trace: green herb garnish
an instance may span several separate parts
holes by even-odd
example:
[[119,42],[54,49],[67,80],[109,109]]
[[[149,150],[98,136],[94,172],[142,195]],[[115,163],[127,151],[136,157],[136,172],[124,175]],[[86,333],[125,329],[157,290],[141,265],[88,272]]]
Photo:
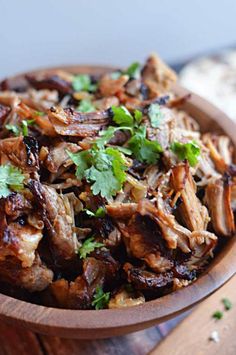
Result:
[[97,85],[92,83],[91,80],[90,76],[85,74],[82,74],[74,76],[72,83],[72,86],[74,90],[78,92],[81,91],[95,92],[97,89]]
[[113,121],[119,125],[122,126],[128,126],[132,127],[134,122],[133,116],[130,113],[124,106],[116,107],[117,106],[112,106],[113,117]]
[[5,127],[5,128],[11,132],[16,136],[19,136],[20,135],[20,131],[19,127],[18,127],[15,125],[10,124],[6,124]]
[[95,211],[97,212],[92,212],[92,211],[88,209],[85,209],[82,211],[86,212],[87,215],[92,217],[101,218],[105,216],[106,215],[106,211],[105,208],[101,207],[100,207]]
[[92,252],[97,248],[100,248],[104,246],[104,244],[102,243],[96,242],[94,239],[94,237],[91,237],[84,241],[84,242],[80,248],[78,250],[79,255],[80,253],[80,258],[83,259],[84,259]]
[[141,69],[140,63],[136,62],[132,63],[126,70],[125,72],[124,70],[124,74],[127,74],[130,78],[135,79],[141,78],[140,77],[140,67]]
[[223,317],[223,312],[219,311],[217,311],[213,313],[212,317],[218,320],[222,319]]
[[122,187],[123,184],[126,179],[125,171],[127,170],[126,162],[122,153],[115,149],[110,147],[106,148],[102,148],[94,146],[94,147],[88,150],[77,153],[72,153],[68,151],[67,152],[70,157],[77,167],[76,172],[76,176],[80,179],[85,178],[88,182],[92,183],[91,188],[94,195],[101,194],[101,196],[108,199],[115,195]]
[[25,178],[21,170],[9,164],[5,165],[0,166],[0,198],[4,198],[11,194],[12,191],[16,192],[22,190],[23,188],[23,182]]
[[148,117],[150,118],[151,124],[152,127],[155,128],[159,127],[160,124],[162,119],[163,119],[163,113],[161,112],[161,108],[159,104],[155,103],[154,103],[150,105],[148,109]]
[[46,114],[44,112],[40,111],[35,111],[35,115],[39,116],[43,116]]
[[110,297],[110,292],[108,292],[104,293],[103,288],[98,286],[96,289],[95,293],[93,297],[92,307],[93,306],[94,306],[96,310],[103,309],[108,305]]
[[133,153],[136,158],[137,159],[142,162],[147,162],[148,164],[152,164],[156,162],[159,158],[160,154],[163,150],[160,144],[156,141],[151,141],[146,138],[146,127],[144,126],[140,126],[139,128],[135,130],[135,132],[131,138],[128,142],[128,146],[129,148]]
[[200,148],[197,144],[197,143],[193,141],[187,143],[175,142],[171,144],[170,149],[177,155],[180,160],[184,160],[187,159],[190,165],[190,166],[194,167],[198,162],[198,160],[200,153]]
[[28,131],[28,127],[29,125],[33,125],[35,123],[34,119],[30,119],[32,120],[22,120],[21,124],[20,126],[16,125],[7,124],[6,123],[5,128],[14,133],[15,136],[18,136],[22,134],[24,136],[28,136],[29,132]]
[[126,70],[120,71],[122,70],[113,72],[110,75],[110,77],[114,80],[118,79],[121,75],[128,75],[130,79],[139,79],[141,74],[141,68],[140,63],[136,62],[133,62]]
[[[113,116],[113,121],[121,126],[117,127],[110,126],[107,130],[102,131],[99,133],[100,137],[90,143],[93,144],[91,149],[75,153],[67,151],[67,152],[71,159],[77,167],[76,171],[76,175],[80,180],[85,179],[91,184],[91,188],[94,195],[101,194],[101,196],[109,199],[122,189],[123,184],[126,180],[127,163],[123,154],[131,155],[132,153],[139,161],[150,163],[154,163],[159,159],[162,148],[157,141],[151,141],[146,138],[146,130],[145,126],[140,126],[142,115],[141,111],[137,110],[134,113],[134,118],[124,106],[118,107],[112,106]],[[130,131],[131,137],[128,142],[128,147],[104,147],[112,138],[117,130],[126,130]]]
[[86,99],[82,100],[81,100],[78,107],[77,106],[77,111],[82,112],[92,112],[96,111],[96,108],[95,107],[90,100]]
[[225,310],[230,310],[232,307],[233,306],[231,301],[227,298],[223,298],[222,301],[223,305],[224,303]]

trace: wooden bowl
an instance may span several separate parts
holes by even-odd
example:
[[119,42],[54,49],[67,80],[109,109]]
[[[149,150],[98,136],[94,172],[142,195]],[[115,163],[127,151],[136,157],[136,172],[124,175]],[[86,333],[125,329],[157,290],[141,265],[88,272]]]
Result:
[[[235,238],[231,238],[223,249],[211,263],[205,273],[200,276],[195,282],[187,287],[142,305],[121,309],[101,310],[97,311],[93,310],[68,310],[46,307],[25,302],[0,294],[0,319],[14,325],[25,327],[32,331],[60,337],[80,338],[87,339],[102,338],[119,335],[143,329],[167,320],[185,311],[200,302],[218,289],[236,273],[236,243]],[[227,117],[224,113],[197,95],[191,93],[191,98],[184,104],[183,109],[193,115],[199,123],[203,131],[211,131],[222,130],[229,136],[236,146],[236,124]],[[97,74],[111,70],[111,68],[105,67],[77,66],[70,67],[45,69],[46,72],[51,72],[57,69],[66,69],[73,73],[86,73]],[[183,95],[188,93],[188,91],[177,85],[172,89],[178,94]],[[18,79],[23,75],[14,77]]]

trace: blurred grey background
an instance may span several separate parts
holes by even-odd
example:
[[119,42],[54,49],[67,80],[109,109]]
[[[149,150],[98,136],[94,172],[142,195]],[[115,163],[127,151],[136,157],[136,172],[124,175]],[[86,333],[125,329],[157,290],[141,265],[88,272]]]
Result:
[[124,66],[135,60],[142,61],[151,51],[156,51],[166,60],[170,63],[181,62],[198,54],[207,53],[232,45],[236,42],[236,0],[219,0],[172,0],[168,1],[152,0],[121,0],[117,1],[107,0],[43,0],[39,1],[25,0],[0,0],[0,77],[35,68],[55,65],[85,63],[112,64],[120,66]]

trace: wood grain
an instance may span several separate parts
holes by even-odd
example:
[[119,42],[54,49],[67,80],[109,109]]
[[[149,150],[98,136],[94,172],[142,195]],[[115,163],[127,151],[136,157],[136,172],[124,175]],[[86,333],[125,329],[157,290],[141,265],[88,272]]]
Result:
[[[226,285],[205,301],[192,312],[190,316],[184,319],[149,355],[164,355],[168,354],[175,355],[236,355],[236,338],[235,334],[236,326],[236,276],[226,284]],[[233,307],[230,311],[225,311],[222,301],[226,296],[233,303]],[[211,316],[217,310],[224,311],[222,320],[216,320]],[[216,343],[209,339],[211,334],[214,331],[218,331],[220,342]]]
[[[84,311],[76,310],[64,310],[52,308],[31,304],[0,294],[0,319],[14,325],[19,325],[36,332],[56,336],[72,338],[90,339],[101,338],[112,336],[116,336],[136,331],[161,323],[182,313],[203,300],[220,287],[234,275],[236,271],[236,239],[232,238],[221,252],[213,261],[209,266],[208,270],[198,278],[198,280],[187,287],[153,301],[150,301],[142,305],[134,307],[122,309],[102,310],[97,311],[93,310]],[[221,129],[227,133],[236,145],[235,124],[225,114],[203,99],[193,93],[190,98],[182,108],[195,117],[203,130]],[[79,66],[63,68],[75,73],[99,73],[112,70],[111,68],[103,67]],[[179,95],[185,95],[189,92],[177,85],[173,91]],[[50,69],[45,69],[44,72],[52,72],[56,70],[52,68]]]
[[[11,327],[0,322],[0,340],[1,344],[0,349],[0,355],[71,355],[102,355],[110,354],[117,355],[124,355],[129,354],[145,355],[153,348],[155,344],[161,340],[162,335],[158,327],[154,327],[128,335],[120,337],[114,337],[103,340],[94,340],[94,341],[70,339],[65,339],[57,337],[43,336],[30,332],[20,328]],[[165,325],[165,328],[168,328],[172,325]]]

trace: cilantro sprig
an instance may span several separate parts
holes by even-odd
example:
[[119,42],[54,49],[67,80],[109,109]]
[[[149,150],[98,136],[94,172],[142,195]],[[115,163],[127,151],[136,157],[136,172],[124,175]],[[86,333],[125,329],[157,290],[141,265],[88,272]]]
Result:
[[[131,137],[128,142],[128,146],[129,150],[133,153],[136,158],[137,159],[143,162],[146,162],[150,164],[154,163],[160,158],[160,154],[163,150],[159,143],[156,141],[151,141],[146,138],[146,127],[141,125],[142,117],[142,112],[138,110],[134,111],[134,118],[124,106],[116,107],[112,106],[113,116],[113,121],[118,124],[123,126],[119,127],[119,129],[129,129],[131,133]],[[107,129],[112,133],[111,127]]]
[[100,148],[95,145],[91,149],[76,153],[67,152],[71,159],[77,167],[76,172],[76,176],[80,179],[86,178],[85,179],[92,184],[91,187],[94,195],[98,195],[100,193],[102,197],[104,197],[108,199],[115,195],[122,187],[123,184],[126,179],[126,175],[125,172],[127,168],[125,159],[122,153],[115,149],[110,147],[106,148]]
[[28,136],[29,134],[29,126],[34,124],[35,123],[34,119],[30,119],[32,120],[22,120],[20,125],[16,125],[8,124],[5,125],[5,128],[10,131],[16,136],[18,136],[22,134],[24,136]]
[[101,218],[105,217],[106,213],[106,211],[104,207],[100,207],[94,212],[92,212],[92,211],[88,209],[84,209],[83,211],[89,216],[92,217]]
[[5,165],[0,166],[0,198],[4,198],[11,194],[12,191],[15,192],[22,190],[24,186],[23,182],[25,178],[21,170],[9,164]]
[[233,306],[231,301],[227,298],[223,298],[222,301],[223,304],[226,311],[230,310]]
[[170,148],[177,156],[180,160],[184,160],[187,159],[190,165],[190,166],[194,167],[198,162],[198,161],[200,154],[200,148],[195,141],[192,141],[187,143],[175,142],[171,144]]
[[82,112],[92,112],[96,111],[96,109],[94,105],[92,104],[91,100],[86,99],[82,99],[84,100],[81,100],[78,107],[77,106],[77,111]]
[[102,243],[96,242],[94,239],[94,237],[89,237],[91,238],[86,239],[82,245],[78,250],[78,254],[79,254],[81,259],[86,259],[87,255],[88,255],[92,252],[97,248],[100,248],[104,246],[104,244]]
[[92,307],[93,306],[94,306],[96,310],[103,309],[108,305],[110,298],[110,292],[108,292],[104,293],[103,288],[98,286],[96,289],[95,293],[93,297]]
[[72,82],[72,86],[74,90],[78,92],[80,91],[95,92],[97,89],[97,85],[92,83],[91,78],[89,75],[85,74],[78,74],[80,75],[75,75]]
[[[69,156],[76,166],[76,177],[81,180],[84,179],[91,184],[91,188],[94,195],[100,194],[103,197],[109,199],[122,189],[123,184],[126,180],[127,163],[124,154],[130,155],[133,154],[136,158],[142,162],[146,162],[150,164],[154,163],[159,159],[162,148],[160,144],[156,141],[151,141],[146,138],[146,127],[141,125],[142,119],[142,112],[136,109],[133,116],[124,106],[117,107],[112,106],[113,120],[118,126],[111,126],[106,130],[100,131],[98,139],[91,141],[92,145],[90,149],[74,153],[67,151]],[[107,144],[118,130],[126,130],[130,132],[130,138],[127,143],[127,147],[106,147]]]
[[160,144],[156,141],[151,141],[146,138],[146,127],[144,126],[140,126],[139,128],[135,130],[135,132],[131,138],[128,142],[128,146],[129,148],[133,153],[137,160],[151,164],[155,163],[159,158],[160,154],[163,150]]
[[215,311],[212,316],[214,318],[217,320],[219,320],[223,318],[223,312],[222,312],[218,310],[219,311]]
[[116,71],[110,74],[111,78],[115,80],[119,78],[122,75],[128,75],[130,79],[139,79],[141,75],[141,68],[140,63],[136,62],[132,63],[126,70],[122,70]]

